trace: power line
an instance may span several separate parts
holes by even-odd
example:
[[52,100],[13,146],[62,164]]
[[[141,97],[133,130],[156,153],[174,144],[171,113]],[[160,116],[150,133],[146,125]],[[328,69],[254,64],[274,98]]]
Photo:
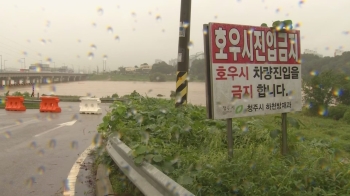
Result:
[[[39,52],[33,49],[27,47],[23,45],[18,43],[15,41],[5,37],[1,35],[0,36],[10,41],[23,47],[27,49],[32,51],[32,52],[40,54],[39,53]],[[57,62],[57,60],[55,60],[56,62]],[[27,57],[30,58],[32,57]],[[37,61],[39,60],[34,60]],[[5,43],[4,45],[6,45]],[[58,63],[59,61],[58,59]]]

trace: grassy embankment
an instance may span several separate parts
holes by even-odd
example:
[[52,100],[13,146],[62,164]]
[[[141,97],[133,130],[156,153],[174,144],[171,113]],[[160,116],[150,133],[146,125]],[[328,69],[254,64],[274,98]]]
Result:
[[[116,102],[109,113],[104,118],[104,122],[100,125],[99,132],[104,136],[117,131],[123,141],[134,150],[133,155],[135,163],[140,164],[144,161],[148,161],[196,195],[305,195],[330,194],[337,195],[350,194],[350,175],[348,162],[350,155],[350,132],[350,125],[342,121],[337,121],[320,117],[308,117],[301,112],[288,114],[289,118],[288,137],[289,155],[285,157],[280,155],[280,123],[279,115],[270,115],[245,118],[238,118],[233,120],[234,138],[234,158],[231,162],[227,160],[226,122],[217,120],[206,120],[205,108],[191,105],[181,108],[174,108],[173,101],[151,98],[145,98],[135,93],[129,97],[131,103]],[[111,173],[111,179],[117,194],[137,189],[124,178],[118,178],[119,172]],[[118,170],[113,162],[105,155],[105,161],[113,170]]]
[[[27,109],[39,109],[40,105],[40,103],[24,103],[24,105],[26,108]],[[0,103],[0,109],[5,109],[5,103]]]
[[[150,81],[150,79],[149,75],[139,74],[128,74],[123,75],[117,74],[103,74],[101,75],[92,75],[87,78],[87,80],[96,81],[146,81]],[[176,81],[176,76],[172,75],[165,75],[165,80],[170,82],[175,81]],[[204,81],[190,79],[190,81],[195,82],[202,82]]]
[[[96,74],[88,77],[87,80],[98,81],[137,81],[150,81],[150,79],[149,75],[141,74],[127,74],[123,75],[119,74],[106,74],[96,75]],[[170,76],[166,75],[166,81],[175,81],[176,77],[174,76]]]

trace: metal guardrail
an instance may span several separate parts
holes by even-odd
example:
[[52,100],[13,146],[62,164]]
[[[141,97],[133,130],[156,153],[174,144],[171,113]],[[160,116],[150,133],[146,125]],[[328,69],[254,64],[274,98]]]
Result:
[[108,141],[106,149],[110,156],[118,166],[129,179],[144,195],[149,196],[195,196],[193,194],[170,178],[155,167],[148,163],[143,163],[143,165],[139,167],[135,165],[133,160],[129,156],[131,149],[117,138],[112,136]]

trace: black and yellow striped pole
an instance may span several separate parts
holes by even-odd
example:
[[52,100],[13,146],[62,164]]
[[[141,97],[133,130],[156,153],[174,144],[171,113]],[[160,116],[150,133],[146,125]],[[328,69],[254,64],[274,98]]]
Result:
[[180,106],[184,104],[187,104],[188,90],[188,81],[187,76],[188,78],[189,62],[189,50],[188,46],[190,39],[190,29],[191,7],[191,0],[181,0],[180,23],[179,35],[178,56],[177,76],[176,81],[176,107]]

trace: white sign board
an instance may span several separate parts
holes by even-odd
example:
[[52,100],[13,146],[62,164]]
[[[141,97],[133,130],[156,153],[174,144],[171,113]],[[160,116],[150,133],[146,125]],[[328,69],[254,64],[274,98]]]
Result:
[[210,102],[207,102],[207,107],[211,107],[212,115],[212,119],[222,119],[279,113],[285,113],[295,111],[300,111],[302,107],[301,84],[300,36],[300,32],[296,30],[275,32],[269,28],[262,27],[228,24],[214,23],[210,23],[208,31],[209,40],[210,82],[211,93],[209,94]]

